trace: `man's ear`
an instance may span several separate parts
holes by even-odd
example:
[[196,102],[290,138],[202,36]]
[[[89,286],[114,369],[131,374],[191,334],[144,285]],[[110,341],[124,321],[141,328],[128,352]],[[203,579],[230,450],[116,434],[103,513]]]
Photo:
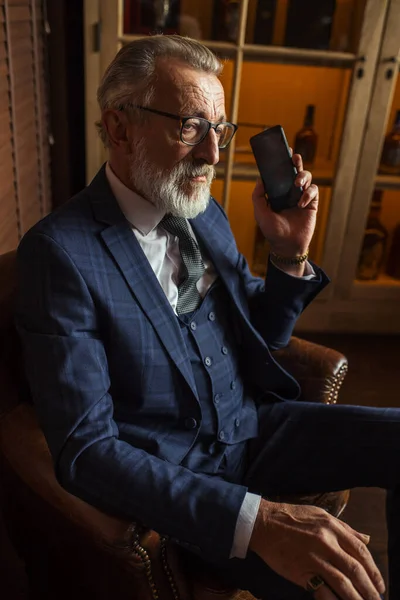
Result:
[[130,144],[129,135],[129,123],[127,117],[123,112],[111,109],[106,109],[102,115],[102,123],[107,132],[109,142],[111,147],[118,148],[128,153]]

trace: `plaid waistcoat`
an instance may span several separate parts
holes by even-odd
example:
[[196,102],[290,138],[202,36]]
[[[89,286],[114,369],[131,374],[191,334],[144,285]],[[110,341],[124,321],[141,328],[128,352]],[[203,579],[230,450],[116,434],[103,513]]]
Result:
[[201,412],[201,420],[188,416],[185,422],[186,426],[200,429],[197,439],[184,460],[183,465],[197,472],[214,473],[221,471],[221,462],[226,458],[231,469],[235,469],[235,463],[241,460],[245,441],[256,436],[258,431],[258,424],[256,408],[253,399],[246,393],[240,366],[240,348],[236,339],[230,312],[230,300],[222,282],[217,280],[207,294],[197,311],[178,316],[188,352],[200,402]]

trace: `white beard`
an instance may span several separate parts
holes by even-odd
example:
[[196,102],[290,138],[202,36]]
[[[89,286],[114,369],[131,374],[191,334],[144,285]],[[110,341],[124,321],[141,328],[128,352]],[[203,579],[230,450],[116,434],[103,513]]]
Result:
[[[130,180],[133,187],[138,193],[158,208],[173,216],[188,218],[193,218],[205,211],[209,203],[211,183],[215,176],[215,170],[213,166],[204,163],[196,165],[192,159],[179,162],[171,171],[163,171],[155,167],[148,159],[146,149],[146,140],[142,137],[135,145],[134,154],[130,158]],[[197,182],[190,179],[199,176],[206,176],[206,182]]]

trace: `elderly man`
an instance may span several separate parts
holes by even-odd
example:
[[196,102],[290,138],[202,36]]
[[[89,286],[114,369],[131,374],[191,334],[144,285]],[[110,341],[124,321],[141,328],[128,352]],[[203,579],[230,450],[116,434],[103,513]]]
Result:
[[[274,493],[319,492],[363,485],[377,485],[394,489],[399,479],[400,419],[398,411],[297,403],[299,385],[276,362],[270,352],[287,344],[299,314],[328,282],[320,268],[307,262],[307,250],[314,231],[319,193],[298,155],[293,159],[298,171],[296,184],[305,188],[298,207],[276,214],[270,210],[259,182],[252,194],[256,219],[272,250],[265,282],[252,276],[244,258],[238,251],[224,211],[209,194],[220,149],[228,146],[237,127],[226,119],[220,62],[203,44],[177,36],[155,36],[133,42],[122,49],[107,69],[97,93],[102,115],[98,128],[110,156],[90,185],[59,210],[44,219],[25,236],[19,248],[20,289],[17,317],[33,399],[54,460],[57,477],[64,488],[105,511],[144,523],[216,566],[223,577],[262,598],[299,598],[314,593],[321,600],[338,596],[344,600],[379,599],[385,585],[367,549],[367,537],[315,507],[278,504],[266,499]],[[322,439],[326,455],[315,453]]]

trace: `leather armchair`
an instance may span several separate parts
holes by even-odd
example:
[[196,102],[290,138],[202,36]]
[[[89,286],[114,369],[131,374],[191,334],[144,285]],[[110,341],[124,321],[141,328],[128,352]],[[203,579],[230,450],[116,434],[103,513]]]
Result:
[[[165,600],[202,600],[242,598],[248,600],[252,598],[249,593],[225,589],[213,575],[202,570],[184,567],[177,549],[153,531],[146,530],[138,525],[104,513],[66,492],[57,482],[46,442],[38,424],[24,377],[19,342],[14,326],[13,313],[16,283],[15,279],[15,252],[0,256],[0,482],[4,492],[3,509],[10,535],[19,554],[24,559],[30,582],[32,599],[74,599]],[[275,353],[276,358],[301,382],[304,400],[329,403],[335,403],[347,369],[347,359],[341,354],[331,349],[293,337],[288,347]],[[346,505],[348,492],[281,499],[289,502],[318,504],[338,516]]]

